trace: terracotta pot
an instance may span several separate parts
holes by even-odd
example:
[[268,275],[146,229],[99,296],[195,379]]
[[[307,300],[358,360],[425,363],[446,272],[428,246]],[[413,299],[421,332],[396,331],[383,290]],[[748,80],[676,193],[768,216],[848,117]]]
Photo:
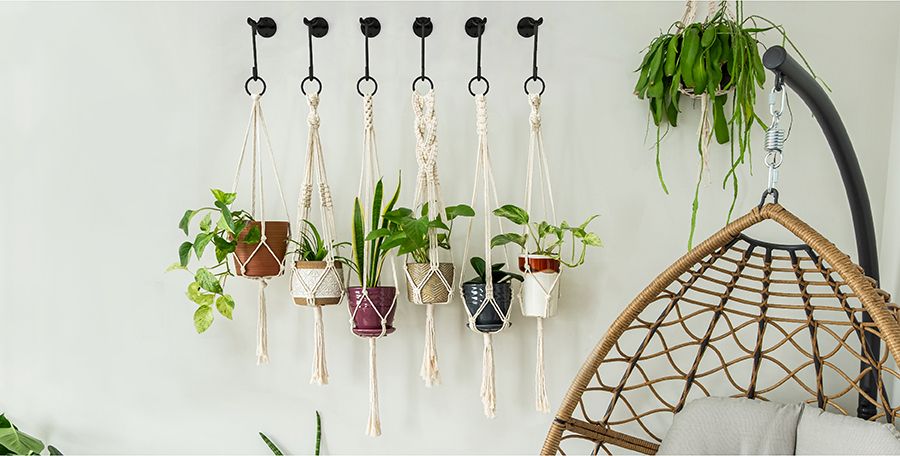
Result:
[[383,334],[389,334],[394,332],[393,322],[397,306],[392,306],[396,293],[396,287],[367,287],[368,300],[364,298],[362,287],[348,287],[348,301],[354,324],[352,329],[355,335],[367,337],[379,337],[382,333],[381,316],[385,316],[386,330]]
[[[529,254],[527,256],[529,265],[531,272],[551,272],[556,273],[560,272],[560,261],[549,256],[545,255],[539,255]],[[520,271],[525,272],[525,263],[526,255],[520,255],[518,258],[518,264]]]
[[[476,315],[475,322],[476,329],[481,332],[486,332],[490,333],[499,331],[503,326],[503,319],[491,303],[487,303],[481,313]],[[475,315],[486,298],[486,285],[479,283],[464,283],[462,289],[465,304],[470,315]],[[512,295],[510,282],[493,283],[493,296],[502,314],[508,317],[510,304]]]
[[524,279],[522,291],[522,304],[521,309],[524,316],[531,317],[539,317],[546,318],[555,315],[557,311],[559,291],[558,276],[559,278],[559,272],[533,272],[524,274]]
[[334,305],[341,302],[343,295],[343,277],[342,264],[335,261],[335,268],[334,272],[326,270],[327,261],[297,261],[291,275],[291,291],[294,302],[299,305]]
[[[243,275],[249,277],[267,277],[278,276],[282,271],[282,265],[286,254],[290,228],[289,222],[283,221],[265,221],[265,245],[255,244],[247,244],[242,241],[253,226],[261,227],[261,222],[253,221],[248,224],[238,236],[238,241],[234,254],[234,263],[237,275]],[[244,264],[243,271],[240,264]]]
[[[454,278],[454,267],[452,263],[439,263],[437,271],[429,276],[431,271],[431,267],[429,263],[407,263],[406,266],[408,274],[406,278],[407,286],[407,299],[411,302],[417,304],[443,304],[448,302],[450,293],[453,288]],[[421,299],[417,299],[415,291],[417,287],[421,287]],[[448,288],[441,279],[441,275],[449,286]]]

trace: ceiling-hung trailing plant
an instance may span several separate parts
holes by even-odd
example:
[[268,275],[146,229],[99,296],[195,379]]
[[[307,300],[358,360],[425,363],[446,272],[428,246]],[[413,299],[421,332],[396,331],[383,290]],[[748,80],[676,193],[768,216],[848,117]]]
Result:
[[733,15],[726,1],[709,2],[711,10],[704,22],[694,22],[696,2],[688,1],[683,19],[673,23],[667,31],[654,38],[645,50],[643,61],[636,71],[639,75],[634,92],[637,97],[648,102],[651,120],[656,127],[655,145],[657,174],[663,191],[668,194],[660,162],[660,144],[669,128],[678,126],[682,94],[699,103],[700,123],[698,131],[698,147],[700,165],[693,198],[688,248],[692,246],[699,203],[699,190],[704,172],[709,173],[709,144],[714,136],[718,144],[730,144],[729,166],[722,180],[723,190],[730,185],[733,198],[726,219],[730,219],[738,193],[738,167],[751,159],[750,134],[754,122],[764,130],[768,127],[755,110],[757,91],[763,87],[766,77],[760,53],[760,34],[770,31],[781,35],[782,45],[790,45],[815,77],[809,64],[787,35],[785,28],[760,15],[745,16],[742,1],[736,0]]

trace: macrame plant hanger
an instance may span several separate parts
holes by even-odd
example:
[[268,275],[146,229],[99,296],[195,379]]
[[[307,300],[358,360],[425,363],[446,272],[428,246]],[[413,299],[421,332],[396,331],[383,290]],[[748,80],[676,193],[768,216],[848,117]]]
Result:
[[[249,142],[251,175],[250,182],[250,214],[255,222],[248,225],[247,231],[258,222],[261,235],[260,242],[254,245],[238,243],[237,249],[233,256],[239,275],[258,281],[259,287],[258,293],[257,364],[268,364],[266,299],[265,292],[269,279],[284,274],[284,259],[290,234],[289,222],[283,221],[268,221],[265,212],[266,207],[262,167],[263,156],[261,142],[265,147],[286,218],[288,212],[271,145],[270,137],[261,106],[261,97],[266,91],[266,83],[258,74],[256,39],[257,35],[268,38],[276,33],[276,22],[269,17],[262,17],[257,22],[248,17],[247,22],[251,27],[252,35],[253,61],[252,75],[245,83],[245,91],[251,98],[251,111],[249,123],[244,138],[231,192],[236,193]],[[255,94],[250,91],[251,82],[260,83],[260,92]],[[246,258],[241,259],[239,253],[243,246],[247,246]],[[276,245],[269,238],[284,239],[285,243]],[[270,266],[257,268],[263,261]],[[244,238],[247,234],[243,233],[238,236],[239,240]]]
[[[481,75],[481,38],[485,30],[486,18],[471,17],[465,24],[466,33],[471,37],[478,39],[476,75],[469,81],[468,90],[475,100],[476,128],[478,139],[478,147],[471,204],[474,209],[477,203],[480,176],[482,180],[482,201],[483,205],[485,281],[484,287],[480,290],[470,284],[461,284],[466,306],[467,326],[473,331],[482,334],[484,347],[483,354],[481,396],[484,414],[491,419],[495,416],[496,402],[495,371],[492,336],[510,326],[509,302],[511,295],[508,283],[493,284],[491,244],[491,207],[500,207],[493,176],[487,136],[487,110],[485,97],[489,90],[489,81]],[[470,240],[475,218],[469,220],[463,258],[468,258]],[[484,93],[476,94],[473,89],[474,82],[484,82]],[[494,317],[494,321],[487,325],[486,316]],[[498,228],[502,231],[501,221],[497,218]],[[501,305],[501,301],[505,302],[505,308]]]
[[[362,265],[358,265],[362,273],[363,280],[359,287],[349,287],[349,308],[352,333],[362,338],[367,338],[369,343],[369,414],[367,424],[367,435],[375,437],[381,435],[377,375],[376,340],[396,331],[392,325],[397,299],[395,287],[371,286],[366,283],[370,273],[370,261],[376,253],[371,242],[363,242],[364,248]],[[364,141],[361,176],[357,196],[363,209],[367,208],[371,211],[381,211],[381,202],[376,200],[373,190],[381,177],[374,126],[373,97],[378,88],[377,81],[369,75],[369,39],[378,35],[381,28],[380,22],[374,17],[360,18],[360,28],[365,38],[365,75],[357,81],[357,91],[363,97],[364,117]],[[371,219],[364,214],[362,218],[365,234],[374,229]],[[365,81],[373,85],[371,93],[364,93],[361,86]],[[394,284],[397,283],[396,266],[391,262]]]
[[[314,75],[312,37],[321,38],[328,33],[328,23],[322,16],[302,20],[308,28],[309,60],[309,73],[300,83],[301,92],[306,96],[309,109],[307,120],[308,126],[308,135],[304,182],[298,198],[297,226],[299,234],[294,244],[299,246],[310,235],[313,240],[320,235],[326,251],[324,261],[308,260],[296,258],[292,269],[291,280],[292,296],[296,304],[309,306],[314,309],[314,355],[310,383],[323,385],[328,383],[328,372],[325,354],[325,344],[322,306],[340,304],[344,293],[342,266],[335,258],[336,230],[333,211],[333,202],[325,167],[323,150],[319,133],[320,119],[318,113],[319,98],[323,83]],[[311,210],[314,187],[318,187],[320,205],[321,233],[311,233],[309,218]],[[307,83],[316,83],[315,91],[305,89]]]
[[[522,313],[527,317],[535,317],[537,324],[537,336],[535,382],[535,407],[539,412],[549,413],[549,401],[547,396],[544,363],[544,319],[554,315],[559,295],[560,265],[558,261],[553,261],[554,266],[548,264],[547,258],[542,256],[531,257],[526,248],[521,256],[520,267],[524,274],[524,281],[518,296]],[[544,152],[540,110],[541,104],[541,97],[546,87],[544,81],[538,74],[537,58],[539,26],[544,22],[542,18],[523,17],[517,24],[518,33],[525,38],[534,38],[532,75],[525,80],[524,87],[530,106],[530,135],[525,188],[525,211],[532,215],[532,198],[534,190],[534,174],[535,166],[540,167],[540,194],[543,212],[543,220],[548,219],[555,227],[557,224],[556,211],[550,179],[547,157]],[[529,82],[540,83],[540,90],[534,93],[529,91]],[[529,233],[526,225],[523,234]],[[531,222],[537,219],[532,217]]]
[[[433,220],[444,215],[444,204],[441,197],[437,166],[438,143],[437,138],[437,122],[435,110],[435,95],[433,82],[425,73],[425,39],[433,30],[433,23],[429,17],[417,17],[413,24],[413,31],[421,40],[421,73],[412,83],[412,105],[415,116],[414,130],[416,141],[416,158],[418,165],[417,183],[413,207],[417,209],[423,205],[427,205],[427,219]],[[428,263],[407,263],[405,269],[408,297],[412,303],[426,306],[425,342],[420,375],[428,387],[440,383],[440,377],[435,337],[434,314],[434,306],[448,303],[452,300],[453,290],[454,268],[452,261],[452,254],[448,253],[451,262],[441,262],[439,243],[436,229],[432,227],[428,229]],[[428,82],[428,90],[423,96],[416,89],[419,82]]]

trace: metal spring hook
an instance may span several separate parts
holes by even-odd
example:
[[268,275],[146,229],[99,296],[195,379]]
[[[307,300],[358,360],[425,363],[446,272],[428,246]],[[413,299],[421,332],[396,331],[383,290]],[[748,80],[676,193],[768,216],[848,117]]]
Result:
[[[778,179],[778,170],[783,161],[783,153],[786,136],[785,130],[780,127],[780,119],[785,105],[786,93],[783,89],[773,88],[769,96],[769,108],[773,118],[770,126],[767,130],[765,136],[765,149],[767,153],[765,159],[766,165],[768,169],[768,182],[767,191],[775,190]],[[779,92],[781,96],[780,106],[776,107],[776,100]]]

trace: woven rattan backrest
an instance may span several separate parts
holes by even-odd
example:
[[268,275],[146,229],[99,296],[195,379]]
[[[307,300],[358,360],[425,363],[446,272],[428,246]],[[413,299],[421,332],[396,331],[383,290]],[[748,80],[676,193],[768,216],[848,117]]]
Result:
[[[651,454],[655,452],[674,415],[687,401],[704,396],[747,397],[789,403],[805,402],[836,413],[855,415],[859,394],[877,410],[873,420],[891,421],[900,414],[900,407],[889,403],[884,385],[900,377],[895,366],[900,347],[900,333],[895,306],[888,304],[890,297],[830,242],[776,203],[755,209],[727,226],[673,264],[636,297],[614,323],[580,371],[567,394],[545,441],[543,454],[608,453],[622,449]],[[757,241],[742,234],[748,228],[768,218],[781,224],[804,243],[799,245],[778,245]],[[876,373],[878,395],[866,395],[860,385],[862,363]],[[873,360],[862,335],[873,334],[883,341],[880,356]],[[863,311],[870,313],[874,323],[863,323]]]

